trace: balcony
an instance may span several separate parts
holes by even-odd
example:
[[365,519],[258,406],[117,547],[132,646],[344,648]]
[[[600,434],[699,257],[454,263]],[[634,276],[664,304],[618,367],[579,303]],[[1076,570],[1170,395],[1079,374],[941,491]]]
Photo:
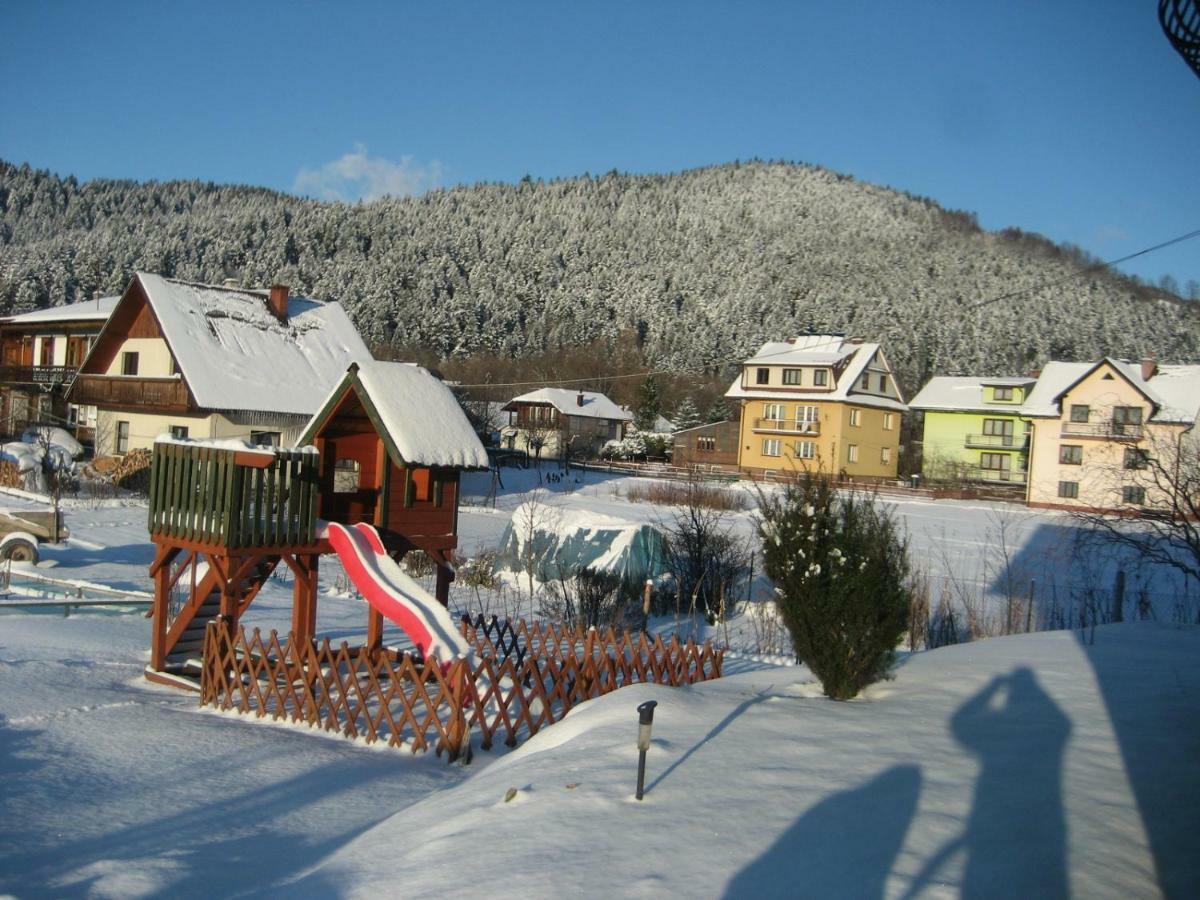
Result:
[[967,435],[964,442],[965,448],[1001,449],[1022,450],[1026,448],[1030,439],[1027,433],[1009,435]]
[[753,420],[752,430],[758,432],[770,432],[787,434],[816,436],[820,434],[820,422],[800,422],[793,420],[785,419],[757,418]]
[[1098,422],[1079,422],[1065,421],[1061,423],[1061,437],[1088,438],[1135,441],[1140,440],[1144,437],[1144,426],[1140,424],[1133,424],[1109,420]]
[[69,385],[76,375],[77,367],[59,366],[1,366],[0,371],[0,382],[7,384],[51,387],[55,385]]
[[69,398],[71,403],[104,407],[150,409],[168,412],[185,412],[191,409],[187,388],[179,378],[152,378],[84,375],[78,377],[73,384]]
[[969,476],[970,479],[990,483],[1015,484],[1024,484],[1027,480],[1027,472],[1007,470],[978,468],[972,471]]

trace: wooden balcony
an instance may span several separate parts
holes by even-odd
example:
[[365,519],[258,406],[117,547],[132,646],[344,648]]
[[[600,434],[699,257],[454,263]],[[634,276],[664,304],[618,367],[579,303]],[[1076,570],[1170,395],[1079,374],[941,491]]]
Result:
[[757,418],[753,420],[752,430],[758,432],[768,432],[789,434],[818,436],[820,432],[820,423],[799,421],[787,419],[777,419]]
[[76,378],[68,398],[70,402],[80,405],[89,405],[107,408],[125,408],[141,410],[158,410],[166,412],[185,412],[191,409],[187,388],[179,378],[154,378],[83,375]]
[[1065,421],[1061,423],[1061,437],[1082,438],[1089,438],[1124,441],[1134,441],[1141,440],[1144,436],[1144,426],[1140,424],[1133,424],[1108,420],[1097,422],[1079,422]]
[[0,371],[0,382],[15,385],[27,385],[49,387],[56,385],[70,385],[76,374],[78,368],[65,366],[1,366]]
[[965,448],[1001,449],[1022,450],[1026,448],[1030,439],[1027,433],[1010,435],[986,435],[970,434],[966,436],[964,443]]

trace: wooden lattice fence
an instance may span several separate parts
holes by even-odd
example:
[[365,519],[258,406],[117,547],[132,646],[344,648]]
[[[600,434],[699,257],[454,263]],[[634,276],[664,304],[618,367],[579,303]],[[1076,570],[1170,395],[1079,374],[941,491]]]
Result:
[[476,645],[473,660],[460,659],[446,667],[417,657],[323,642],[298,645],[290,636],[282,644],[274,631],[265,637],[256,629],[250,634],[217,618],[206,627],[200,702],[220,709],[305,723],[330,731],[418,751],[447,752],[452,760],[470,748],[470,733],[478,729],[481,747],[488,749],[498,739],[510,746],[561,719],[574,705],[632,683],[650,682],[675,686],[721,677],[722,652],[690,642],[648,640],[644,634],[561,628],[493,620],[462,623],[463,634]]

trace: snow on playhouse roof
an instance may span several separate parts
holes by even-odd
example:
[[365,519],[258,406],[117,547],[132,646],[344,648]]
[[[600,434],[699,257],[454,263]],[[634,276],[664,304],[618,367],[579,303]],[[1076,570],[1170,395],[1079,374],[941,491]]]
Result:
[[606,395],[597,392],[579,391],[561,388],[542,388],[514,398],[502,408],[507,411],[512,411],[516,403],[543,403],[551,405],[561,413],[567,415],[623,421],[631,421],[633,417],[630,412],[609,399]]
[[141,283],[159,325],[198,406],[209,409],[259,411],[310,416],[352,360],[370,358],[370,353],[340,304],[297,297],[288,298],[286,322],[279,321],[266,305],[269,292],[189,283],[139,271],[134,277]]
[[379,361],[366,358],[351,365],[326,397],[319,410],[309,422],[299,440],[298,446],[311,441],[324,423],[334,411],[347,389],[353,389],[373,420],[380,426],[385,446],[397,465],[411,464],[476,469],[489,467],[487,453],[462,409],[449,388],[425,369],[415,364]]
[[81,302],[50,307],[4,318],[3,323],[9,325],[31,325],[48,324],[57,322],[106,321],[119,300],[119,295]]

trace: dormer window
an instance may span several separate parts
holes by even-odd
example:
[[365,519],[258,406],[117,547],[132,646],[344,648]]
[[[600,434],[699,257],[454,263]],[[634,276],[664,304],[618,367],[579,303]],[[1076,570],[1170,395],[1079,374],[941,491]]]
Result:
[[860,380],[860,388],[864,390],[870,390],[870,377],[869,373],[864,373]]
[[828,383],[828,370],[824,369],[818,369],[813,372],[813,385],[819,387],[825,387]]
[[885,374],[878,376],[878,391],[881,393],[887,393],[888,376]]
[[783,384],[793,386],[798,386],[802,384],[802,369],[783,369]]
[[1010,387],[995,387],[993,390],[993,399],[996,401],[1006,401],[1010,402],[1014,400],[1014,389]]
[[769,383],[769,369],[765,367],[756,368],[756,384],[761,385],[765,385]]

